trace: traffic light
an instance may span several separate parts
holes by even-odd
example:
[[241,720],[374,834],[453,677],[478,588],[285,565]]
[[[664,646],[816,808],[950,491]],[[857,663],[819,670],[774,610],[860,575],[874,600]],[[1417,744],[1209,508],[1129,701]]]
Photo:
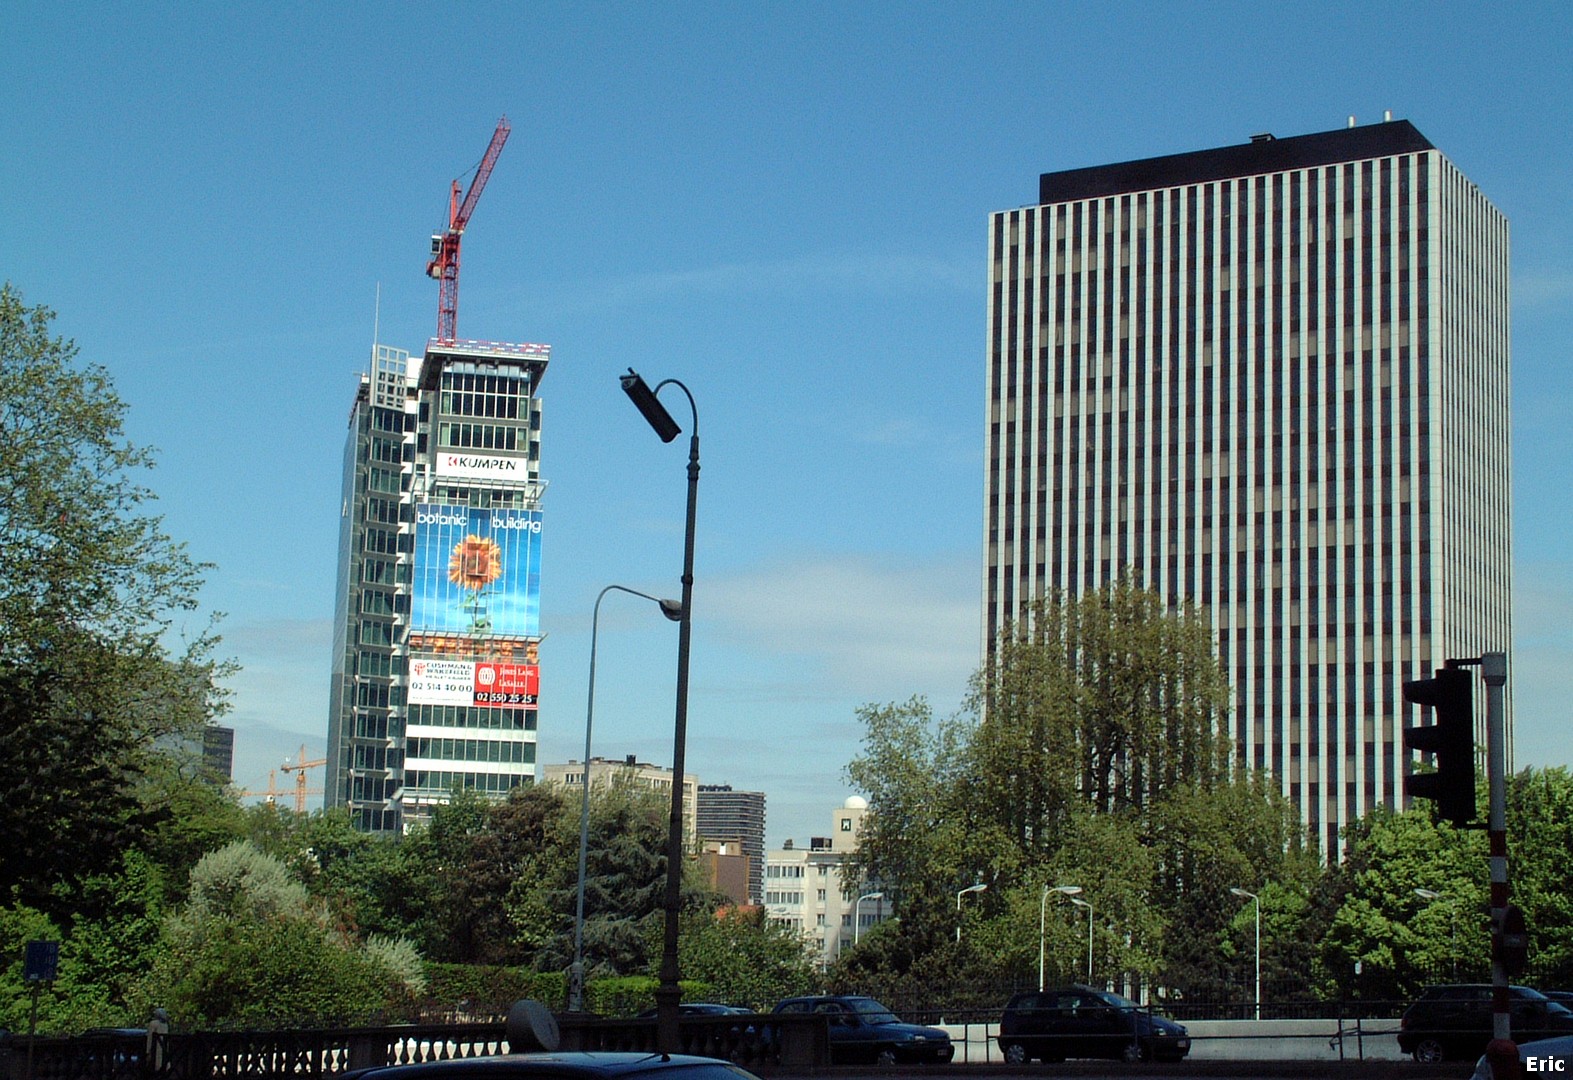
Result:
[[1433,755],[1435,769],[1433,773],[1405,776],[1405,790],[1409,796],[1436,800],[1439,816],[1461,826],[1475,817],[1475,774],[1472,696],[1472,675],[1462,668],[1445,668],[1436,670],[1434,678],[1403,682],[1403,696],[1406,701],[1435,709],[1435,723],[1403,728],[1405,747]]

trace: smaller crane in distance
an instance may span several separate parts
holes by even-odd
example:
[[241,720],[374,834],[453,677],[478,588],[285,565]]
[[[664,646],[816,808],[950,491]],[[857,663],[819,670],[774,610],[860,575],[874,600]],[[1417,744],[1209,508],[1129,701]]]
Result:
[[321,789],[308,790],[306,771],[311,768],[324,766],[327,759],[306,760],[306,748],[302,744],[296,764],[290,764],[287,759],[280,767],[283,772],[295,772],[295,811],[299,814],[306,813],[306,800],[308,795],[323,793]]
[[499,121],[487,150],[461,203],[459,196],[460,182],[456,178],[451,184],[448,229],[431,236],[431,257],[427,265],[427,274],[440,282],[437,340],[446,343],[455,342],[458,293],[458,280],[461,238],[511,129],[505,115]]

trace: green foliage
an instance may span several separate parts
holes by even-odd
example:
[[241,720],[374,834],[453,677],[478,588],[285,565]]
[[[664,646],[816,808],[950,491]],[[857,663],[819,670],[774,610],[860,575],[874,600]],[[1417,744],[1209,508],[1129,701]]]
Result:
[[175,617],[194,608],[203,568],[162,531],[161,520],[145,511],[153,496],[134,476],[154,463],[151,451],[124,438],[124,405],[103,368],[78,363],[75,345],[49,333],[53,314],[44,307],[27,308],[9,284],[0,287],[0,790],[0,893],[59,916],[72,915],[70,892],[84,878],[115,872],[124,853],[168,817],[166,805],[139,800],[139,784],[160,759],[159,738],[194,734],[221,704],[211,632],[202,628],[174,655],[168,646]]
[[888,900],[902,911],[904,932],[917,936],[916,950],[923,953],[950,935],[949,909],[953,899],[953,882],[972,883],[968,871],[987,863],[1002,852],[969,834],[962,765],[968,732],[958,721],[936,722],[926,700],[916,697],[904,703],[859,708],[858,719],[864,728],[862,752],[845,768],[849,781],[868,796],[873,811],[864,820],[845,882],[878,881]]
[[1562,986],[1573,985],[1573,855],[1573,774],[1565,767],[1521,770],[1507,785],[1507,827],[1513,902],[1524,910],[1530,933],[1530,965]]
[[550,787],[531,786],[516,789],[505,802],[492,804],[475,792],[456,792],[449,803],[436,808],[428,825],[404,840],[406,863],[417,868],[412,931],[428,956],[445,961],[493,964],[517,962],[522,956],[510,918],[508,897],[516,882],[536,880],[560,849],[558,818],[564,809],[561,794]]
[[140,841],[140,847],[160,869],[168,902],[178,902],[194,868],[203,855],[245,837],[245,812],[236,799],[197,769],[184,768],[174,755],[155,758],[139,779],[136,796],[152,825]]
[[166,920],[158,953],[148,975],[130,994],[134,1010],[144,1014],[154,1006],[166,1007],[175,1022],[186,1027],[281,1026],[364,1023],[409,1008],[421,981],[418,958],[408,944],[384,940],[368,948],[330,921],[326,908],[312,897],[283,863],[247,842],[236,842],[203,858],[193,871],[187,907]]
[[[1489,940],[1482,920],[1487,906],[1488,882],[1483,833],[1457,830],[1435,820],[1430,807],[1398,813],[1378,808],[1350,830],[1345,862],[1332,870],[1338,903],[1318,948],[1318,972],[1325,991],[1399,1000],[1413,995],[1424,983],[1457,966],[1465,972],[1479,972],[1489,961]],[[1422,887],[1442,894],[1443,899],[1429,902],[1414,891]]]
[[550,1005],[557,1005],[566,1002],[567,983],[565,974],[560,972],[537,972],[523,967],[438,963],[426,963],[425,970],[427,984],[426,999],[458,1015],[479,1018],[505,1015],[511,1004],[526,997]]
[[679,968],[689,979],[709,985],[710,999],[767,1012],[780,998],[811,991],[817,982],[816,973],[802,937],[791,929],[768,922],[762,909],[725,908],[714,912],[688,912],[683,917],[679,946]]
[[1143,812],[1174,790],[1209,789],[1230,777],[1229,749],[1220,727],[1229,705],[1229,686],[1215,658],[1211,631],[1204,612],[1192,605],[1169,611],[1161,597],[1127,577],[1075,597],[1054,594],[1032,603],[1020,621],[1001,634],[993,654],[975,679],[971,707],[980,727],[973,743],[981,796],[997,820],[1008,821],[1023,852],[1041,854],[1056,840],[1056,829],[1073,803],[1085,803],[1102,812]]
[[[847,775],[870,801],[851,880],[874,882],[898,903],[902,946],[881,935],[840,965],[836,977],[893,966],[895,976],[928,968],[927,955],[951,952],[951,975],[924,975],[928,981],[1009,983],[1035,978],[1041,937],[1046,973],[1086,978],[1087,918],[1060,897],[1049,919],[1043,887],[1076,884],[1090,905],[1094,978],[1117,971],[1223,993],[1240,982],[1218,949],[1234,911],[1227,885],[1276,879],[1302,849],[1295,814],[1269,781],[1233,768],[1223,726],[1230,698],[1204,615],[1194,607],[1170,611],[1156,594],[1126,578],[1078,597],[1050,596],[1031,605],[1022,621],[1002,634],[994,654],[974,679],[967,720],[936,722],[923,701],[862,709],[864,748]],[[990,887],[958,912],[954,894],[976,880]],[[958,919],[965,927],[961,947],[951,948]]]
[[43,912],[22,906],[0,909],[0,987],[0,1028],[16,1032],[29,1031],[34,989],[23,981],[25,945],[31,941],[53,941],[61,944],[57,980],[43,986],[38,996],[37,1029],[40,1034],[74,1034],[93,1026],[124,1022],[123,1013],[115,1009],[108,999],[105,988],[94,981],[63,932]]
[[[589,1011],[605,1016],[621,1017],[632,1016],[654,1007],[658,979],[652,976],[615,976],[589,981],[585,987],[586,1006]],[[683,1001],[712,1000],[714,995],[711,987],[706,983],[684,979],[680,981],[679,986]]]
[[367,1023],[386,1016],[405,1000],[395,974],[380,965],[372,954],[352,949],[328,936],[310,918],[276,915],[248,920],[216,919],[203,921],[200,932],[174,934],[134,999],[144,1014],[157,1004],[166,1008],[177,1025],[190,1028],[295,1027]]

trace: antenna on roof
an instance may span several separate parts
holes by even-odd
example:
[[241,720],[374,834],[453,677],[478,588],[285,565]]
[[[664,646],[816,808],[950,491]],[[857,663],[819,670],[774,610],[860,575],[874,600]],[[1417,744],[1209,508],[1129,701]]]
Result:
[[374,309],[373,353],[378,342],[380,327],[380,280],[376,285]]

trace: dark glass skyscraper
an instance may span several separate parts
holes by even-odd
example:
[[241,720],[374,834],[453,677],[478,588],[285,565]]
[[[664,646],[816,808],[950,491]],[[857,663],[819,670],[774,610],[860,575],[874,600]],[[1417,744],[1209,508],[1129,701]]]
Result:
[[324,805],[348,807],[358,825],[372,831],[400,831],[459,787],[499,796],[534,776],[539,685],[540,463],[541,402],[536,395],[550,356],[545,345],[432,341],[420,360],[379,344],[352,404],[344,461],[338,581]]

